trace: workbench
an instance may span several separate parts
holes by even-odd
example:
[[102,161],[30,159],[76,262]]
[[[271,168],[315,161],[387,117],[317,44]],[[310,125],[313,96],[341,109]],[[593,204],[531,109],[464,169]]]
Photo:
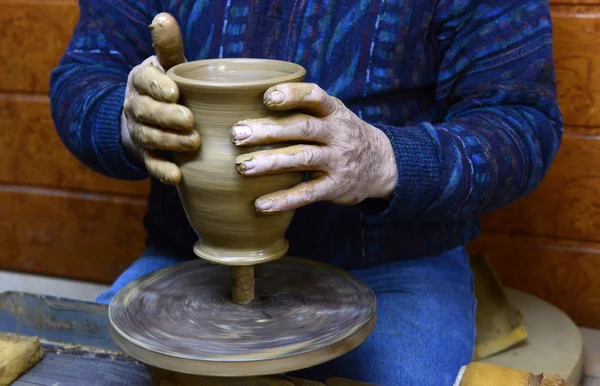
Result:
[[39,337],[44,350],[44,356],[41,361],[16,381],[14,386],[36,385],[40,386],[97,385],[152,385],[151,368],[126,356],[113,342],[109,335],[107,311],[107,306],[100,304],[68,299],[17,292],[2,292],[0,296],[0,332],[8,332]]

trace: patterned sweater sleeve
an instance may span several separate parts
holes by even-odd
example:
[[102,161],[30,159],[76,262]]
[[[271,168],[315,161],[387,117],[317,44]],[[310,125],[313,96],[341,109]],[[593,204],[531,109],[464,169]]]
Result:
[[465,219],[483,214],[505,205],[527,194],[539,184],[554,158],[562,138],[563,124],[557,100],[552,48],[552,30],[548,4],[543,0],[440,0],[436,17],[438,25],[437,40],[441,50],[436,97],[447,106],[445,119],[438,124],[424,122],[413,127],[395,127],[375,124],[389,136],[395,152],[400,178],[390,203],[375,205],[380,216],[428,221],[448,219]]
[[80,18],[67,49],[58,66],[51,74],[50,85],[51,110],[55,126],[62,141],[72,154],[82,162],[95,171],[113,178],[133,180],[147,178],[145,170],[131,163],[126,156],[121,142],[120,121],[128,72],[152,53],[151,39],[148,27],[155,13],[148,1],[80,0]]

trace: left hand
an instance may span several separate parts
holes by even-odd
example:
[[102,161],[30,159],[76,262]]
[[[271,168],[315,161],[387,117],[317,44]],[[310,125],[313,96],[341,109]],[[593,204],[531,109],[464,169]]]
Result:
[[258,198],[255,204],[259,212],[275,212],[291,210],[318,201],[326,201],[340,205],[354,205],[368,198],[389,198],[397,184],[398,174],[394,152],[388,137],[380,130],[360,119],[339,100],[329,95],[317,85],[306,83],[288,83],[271,87],[264,95],[264,101],[267,108],[278,111],[293,110],[303,111],[280,117],[239,121],[231,130],[232,141],[238,146],[252,146],[283,142],[299,142],[303,143],[272,150],[265,150],[241,155],[236,160],[236,169],[246,177],[295,171],[311,171],[311,179],[288,189],[271,193]]

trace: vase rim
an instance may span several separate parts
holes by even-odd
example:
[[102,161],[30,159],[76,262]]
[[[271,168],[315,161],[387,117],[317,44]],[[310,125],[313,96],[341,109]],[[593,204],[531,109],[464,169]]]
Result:
[[[221,58],[219,59],[206,59],[183,63],[175,66],[167,71],[167,75],[178,84],[211,88],[228,89],[267,87],[277,84],[294,81],[301,81],[306,73],[305,68],[298,64],[292,62],[270,59],[248,58]],[[290,72],[282,76],[269,77],[262,79],[247,81],[230,81],[200,80],[180,75],[182,71],[187,71],[201,67],[207,67],[221,64],[246,64],[257,69],[263,69],[269,65],[275,68],[279,66],[282,72]]]

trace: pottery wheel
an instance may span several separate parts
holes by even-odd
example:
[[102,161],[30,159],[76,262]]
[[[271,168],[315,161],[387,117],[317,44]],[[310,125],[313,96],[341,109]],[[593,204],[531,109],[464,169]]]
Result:
[[109,307],[109,317],[113,339],[129,355],[149,365],[183,373],[213,376],[248,376],[274,374],[302,369],[333,359],[351,350],[363,342],[373,329],[375,322],[375,297],[370,288],[353,276],[336,268],[302,259],[285,258],[255,266],[255,300],[243,306],[230,301],[230,267],[194,260],[163,269],[134,281],[117,293]]

